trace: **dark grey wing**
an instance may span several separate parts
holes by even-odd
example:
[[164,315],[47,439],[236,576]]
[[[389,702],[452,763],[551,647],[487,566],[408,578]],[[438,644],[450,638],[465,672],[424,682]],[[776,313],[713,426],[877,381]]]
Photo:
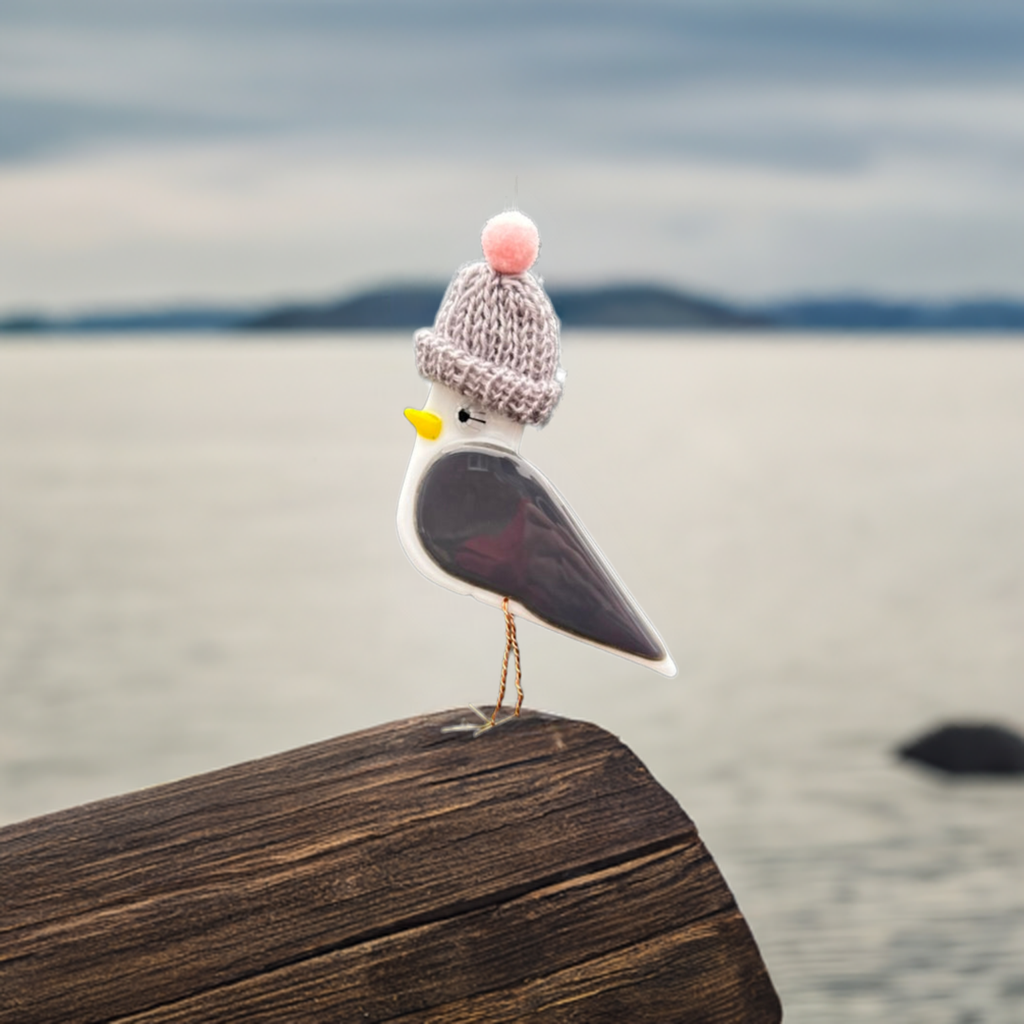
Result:
[[416,529],[425,551],[448,574],[475,586],[515,600],[547,624],[577,636],[651,661],[662,661],[667,652],[558,495],[528,463],[514,455],[482,447],[468,447],[442,455],[425,472],[416,498]]

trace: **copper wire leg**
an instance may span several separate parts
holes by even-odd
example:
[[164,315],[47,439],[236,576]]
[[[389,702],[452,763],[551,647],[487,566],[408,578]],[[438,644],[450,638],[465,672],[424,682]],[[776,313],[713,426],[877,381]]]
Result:
[[511,651],[514,655],[515,669],[515,678],[514,682],[517,693],[517,698],[514,710],[514,715],[519,716],[524,697],[524,693],[521,683],[522,678],[520,653],[514,616],[509,609],[509,600],[506,596],[502,603],[502,609],[505,617],[506,631],[506,640],[502,663],[502,667],[498,697],[493,711],[487,725],[492,726],[496,724],[498,714],[502,706],[506,689],[509,663],[509,655]]

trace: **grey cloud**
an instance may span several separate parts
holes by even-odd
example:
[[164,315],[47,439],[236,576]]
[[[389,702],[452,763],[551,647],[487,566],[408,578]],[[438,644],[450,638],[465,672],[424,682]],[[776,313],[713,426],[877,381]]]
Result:
[[511,6],[476,0],[1,0],[0,5],[0,132],[2,304],[142,299],[153,295],[260,296],[367,283],[397,274],[440,277],[467,254],[452,211],[481,220],[522,181],[524,207],[543,224],[551,278],[652,277],[730,294],[856,287],[888,291],[1018,291],[1022,216],[1019,183],[1024,154],[1024,6],[1017,0],[831,0],[522,0]]
[[68,150],[97,149],[107,144],[130,139],[137,143],[151,141],[195,140],[201,138],[222,138],[238,128],[237,119],[218,119],[212,116],[182,114],[149,106],[115,102],[100,104],[57,99],[0,95],[0,162],[57,156]]
[[698,112],[724,91],[758,97],[765,89],[787,89],[792,112],[823,90],[1018,86],[1024,76],[1024,6],[994,1],[971,4],[916,0],[885,4],[864,0],[826,5],[803,2],[563,2],[528,0],[510,6],[463,0],[326,3],[315,0],[177,0],[173,5],[122,0],[34,0],[0,9],[0,94],[5,98],[0,157],[9,159],[89,145],[225,131],[255,135],[304,134],[364,150],[498,155],[542,151],[565,155],[700,153],[749,160],[850,164],[886,140],[869,129],[842,135],[811,114],[756,121],[741,115],[714,125]]

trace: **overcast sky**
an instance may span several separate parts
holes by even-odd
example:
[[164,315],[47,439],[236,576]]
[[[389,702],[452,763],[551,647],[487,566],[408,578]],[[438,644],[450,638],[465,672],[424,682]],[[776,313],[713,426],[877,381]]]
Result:
[[1024,4],[1017,0],[671,0],[521,0],[512,4],[465,0],[0,0],[0,310],[74,309],[183,300],[265,301],[284,297],[327,296],[394,279],[447,279],[460,263],[478,256],[478,230],[489,215],[515,203],[536,219],[544,242],[539,271],[553,284],[649,279],[734,298],[860,292],[925,298],[1024,293]]

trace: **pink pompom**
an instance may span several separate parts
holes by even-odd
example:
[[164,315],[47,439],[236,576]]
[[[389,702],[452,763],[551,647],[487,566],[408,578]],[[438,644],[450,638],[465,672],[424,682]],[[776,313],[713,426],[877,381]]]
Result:
[[537,228],[529,218],[516,210],[497,215],[489,220],[483,230],[481,240],[484,255],[492,268],[500,274],[521,274],[532,266],[538,255],[540,242]]

